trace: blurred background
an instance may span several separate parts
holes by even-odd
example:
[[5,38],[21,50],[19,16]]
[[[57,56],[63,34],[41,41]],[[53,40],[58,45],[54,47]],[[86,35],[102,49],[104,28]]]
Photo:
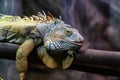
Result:
[[[78,29],[80,33],[84,36],[86,41],[90,44],[91,44],[92,48],[100,50],[120,51],[120,36],[119,38],[120,32],[120,26],[119,28],[120,22],[120,0],[0,0],[0,13],[5,14],[14,15],[25,16],[23,15],[29,16],[34,14],[34,15],[44,10],[46,13],[49,12],[55,17],[59,18],[61,16],[63,21],[64,21],[69,24]],[[35,70],[29,70],[28,75],[28,80],[120,80],[120,78],[115,77],[111,76],[94,74],[71,70],[59,71],[43,71],[39,72]],[[13,61],[8,60],[0,59],[0,77],[1,77],[5,80],[18,80],[18,75],[15,66],[15,62]]]

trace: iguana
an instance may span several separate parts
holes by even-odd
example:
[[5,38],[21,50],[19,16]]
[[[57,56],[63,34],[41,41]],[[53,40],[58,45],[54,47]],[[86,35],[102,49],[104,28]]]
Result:
[[16,16],[6,15],[0,14],[0,42],[6,42],[20,45],[16,53],[16,67],[18,71],[20,80],[26,80],[26,74],[28,66],[27,57],[35,47],[37,50],[38,55],[45,65],[50,68],[60,68],[64,69],[68,68],[71,64],[73,60],[74,56],[73,55],[74,51],[78,50],[82,45],[81,44],[84,40],[84,39],[80,33],[74,28],[73,28],[69,25],[64,23],[61,19],[55,18],[49,15],[47,15],[43,12],[44,13],[40,13],[37,15],[33,15],[29,17],[25,17],[21,18],[22,17]]

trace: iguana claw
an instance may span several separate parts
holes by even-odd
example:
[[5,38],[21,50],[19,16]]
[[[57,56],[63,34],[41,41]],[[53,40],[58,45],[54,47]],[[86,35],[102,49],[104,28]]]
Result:
[[23,73],[19,73],[19,76],[20,80],[26,80],[26,76],[25,72],[21,72]]

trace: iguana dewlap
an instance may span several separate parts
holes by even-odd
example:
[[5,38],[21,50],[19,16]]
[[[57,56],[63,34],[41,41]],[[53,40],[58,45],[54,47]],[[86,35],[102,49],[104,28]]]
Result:
[[5,15],[1,14],[0,17],[0,42],[6,42],[15,44],[19,44],[20,46],[17,51],[16,56],[16,66],[19,73],[20,80],[25,80],[25,77],[28,65],[27,58],[27,57],[30,53],[35,47],[38,48],[38,52],[37,52],[40,58],[47,67],[52,68],[64,68],[62,69],[68,68],[71,64],[73,60],[74,56],[73,57],[73,52],[79,49],[81,46],[79,43],[83,42],[84,39],[78,31],[70,26],[70,25],[64,23],[62,20],[48,16],[47,16],[44,14],[39,13],[39,15],[35,16],[34,15],[28,18],[29,17],[20,18],[22,17],[16,16]]

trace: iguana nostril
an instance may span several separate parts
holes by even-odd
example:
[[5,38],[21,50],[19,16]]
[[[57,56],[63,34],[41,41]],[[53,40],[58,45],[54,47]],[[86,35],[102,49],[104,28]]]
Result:
[[82,37],[83,38],[79,38],[80,43],[81,42],[84,42],[84,38]]
[[82,36],[80,37],[79,38],[80,42],[84,42],[84,38]]

